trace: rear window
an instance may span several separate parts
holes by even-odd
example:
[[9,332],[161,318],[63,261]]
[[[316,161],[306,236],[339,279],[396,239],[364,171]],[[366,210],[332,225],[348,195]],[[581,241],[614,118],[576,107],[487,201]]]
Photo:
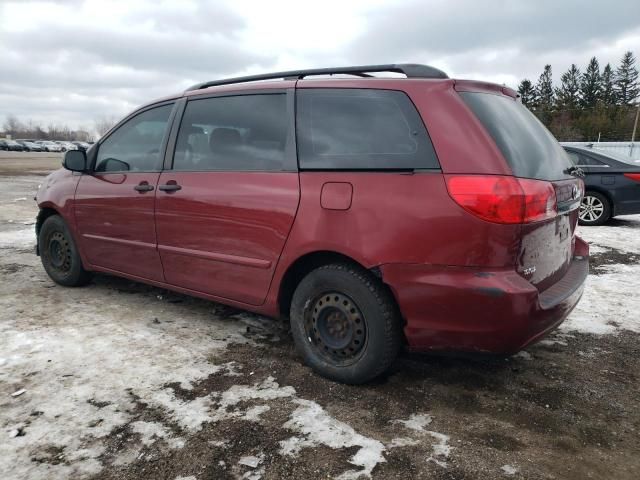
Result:
[[297,93],[297,132],[300,167],[308,169],[357,170],[364,169],[429,169],[440,167],[425,127],[411,100],[403,92],[386,90],[360,89],[299,89]]
[[512,169],[514,175],[518,177],[546,180],[559,180],[571,177],[563,171],[572,166],[571,162],[563,149],[555,138],[533,114],[519,102],[515,101],[509,97],[493,94],[473,92],[460,92],[461,96],[487,130],[495,142]]

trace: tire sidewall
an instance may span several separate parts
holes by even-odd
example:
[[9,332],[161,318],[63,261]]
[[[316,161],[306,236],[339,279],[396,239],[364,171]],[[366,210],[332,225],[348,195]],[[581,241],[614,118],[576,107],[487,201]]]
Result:
[[[47,218],[44,222],[40,230],[38,237],[38,246],[43,266],[45,270],[51,279],[58,284],[66,286],[77,286],[86,283],[88,273],[84,270],[81,259],[75,241],[63,219],[58,215],[54,215]],[[57,232],[61,232],[69,244],[71,255],[71,266],[68,272],[63,274],[50,265],[48,259],[48,239]]]
[[603,211],[601,216],[597,220],[593,221],[587,221],[580,219],[579,220],[580,225],[589,226],[597,226],[605,224],[611,217],[611,205],[608,199],[602,194],[598,192],[590,191],[585,192],[585,197],[591,196],[597,198],[603,205]]
[[[385,307],[366,283],[362,281],[346,268],[320,268],[313,271],[302,280],[294,294],[291,307],[291,327],[297,351],[302,355],[306,363],[321,375],[346,383],[356,384],[365,382],[380,374],[380,363],[384,356],[389,343],[386,314]],[[322,357],[308,339],[304,319],[306,314],[312,307],[313,300],[324,293],[332,291],[341,293],[350,297],[360,310],[364,319],[367,331],[367,338],[363,349],[355,362],[345,366],[334,365]]]

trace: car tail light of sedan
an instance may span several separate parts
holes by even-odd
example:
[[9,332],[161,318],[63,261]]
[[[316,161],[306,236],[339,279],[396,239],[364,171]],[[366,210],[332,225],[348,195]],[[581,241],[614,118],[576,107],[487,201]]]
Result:
[[640,182],[640,173],[624,173],[624,176],[634,181],[639,182]]

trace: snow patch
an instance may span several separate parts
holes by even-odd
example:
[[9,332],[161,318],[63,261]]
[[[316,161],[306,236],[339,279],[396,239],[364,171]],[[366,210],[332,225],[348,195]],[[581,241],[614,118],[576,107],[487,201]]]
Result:
[[417,431],[424,431],[424,427],[432,423],[432,417],[427,414],[412,414],[408,420],[395,420],[395,423],[401,423],[407,428]]
[[[576,233],[582,238],[590,244],[590,253],[603,253],[598,251],[598,247],[608,249],[613,248],[627,252],[634,253],[640,252],[640,230],[632,226],[618,226],[614,227],[605,225],[603,226],[579,226]],[[640,220],[640,216],[628,216],[626,217],[616,217],[617,220]],[[596,244],[597,246],[595,251],[591,248],[591,244]]]
[[383,455],[385,448],[381,442],[364,436],[358,433],[350,426],[328,415],[322,407],[313,401],[295,398],[294,402],[299,406],[292,414],[290,419],[283,427],[299,432],[301,436],[295,436],[280,442],[280,454],[292,456],[297,455],[303,448],[311,448],[322,444],[334,449],[358,446],[360,448],[348,462],[362,468],[359,470],[349,470],[336,477],[341,480],[357,479],[363,476],[370,477],[375,465],[386,461]]
[[[599,275],[591,275],[587,277],[584,294],[576,307],[567,320],[561,325],[561,329],[567,331],[573,330],[585,333],[600,334],[610,334],[624,329],[640,333],[640,297],[638,293],[638,280],[640,276],[640,265],[623,265],[617,264],[601,267],[607,272]],[[635,236],[640,237],[640,232],[626,232],[635,234]],[[640,247],[635,251],[640,251]]]
[[518,469],[513,466],[509,465],[503,465],[501,468],[505,475],[515,475],[518,471]]
[[513,354],[513,358],[520,358],[524,360],[529,361],[533,360],[533,356],[529,353],[523,350],[514,355]]
[[242,465],[247,466],[251,468],[257,468],[262,462],[264,458],[265,457],[262,453],[259,457],[255,456],[247,456],[241,457],[239,461],[238,462],[239,465]]
[[401,447],[414,446],[419,444],[420,442],[414,438],[404,437],[398,437],[393,439],[388,445],[387,443],[387,448],[397,448]]
[[[416,432],[424,436],[429,436],[437,441],[431,445],[432,449],[431,455],[425,461],[432,462],[443,468],[447,468],[447,461],[451,452],[452,448],[449,444],[450,436],[441,433],[429,430],[424,430],[425,426],[431,424],[433,419],[429,414],[412,414],[408,420],[396,420],[393,422],[402,424],[407,428]],[[391,446],[405,446],[412,444],[407,442],[408,439],[400,438],[392,440]]]
[[183,448],[185,444],[184,439],[175,436],[169,429],[158,423],[152,422],[138,421],[131,424],[132,431],[139,434],[141,438],[141,442],[146,446],[152,445],[158,439],[164,439],[170,448],[175,449]]
[[427,462],[431,461],[444,468],[447,468],[447,461],[451,451],[452,447],[448,444],[450,437],[444,434],[432,431],[426,431],[427,434],[434,438],[437,442],[432,445],[432,454],[427,458]]
[[[13,391],[25,389],[26,393],[5,404],[0,410],[0,426],[12,430],[23,424],[24,434],[12,438],[4,437],[0,442],[0,472],[10,472],[10,477],[54,480],[83,477],[99,473],[103,467],[99,459],[105,451],[105,438],[115,429],[132,422],[137,400],[165,410],[170,418],[186,431],[195,431],[210,418],[211,399],[207,397],[190,402],[177,399],[171,389],[162,388],[168,383],[179,382],[183,388],[190,389],[192,384],[227,368],[209,363],[211,355],[231,342],[246,342],[240,325],[214,321],[208,312],[189,311],[171,306],[164,306],[162,314],[173,319],[158,328],[139,312],[156,309],[156,299],[139,298],[140,308],[136,313],[118,303],[115,297],[108,301],[92,286],[80,290],[56,288],[40,290],[41,300],[32,303],[23,293],[23,282],[7,283],[0,298],[0,352],[1,357],[0,382]],[[180,447],[180,440],[158,426],[137,424],[136,428],[144,438],[163,437],[171,447]],[[35,463],[30,461],[33,455],[51,448],[64,448],[65,461],[57,464]],[[125,464],[131,461],[124,453],[115,462]],[[221,336],[228,342],[214,340]],[[36,417],[29,413],[40,412]]]
[[611,251],[611,249],[598,245],[594,243],[595,244],[589,244],[589,254],[592,255],[600,254],[605,253]]
[[36,240],[35,231],[32,227],[27,229],[0,231],[0,248],[23,248],[36,245]]

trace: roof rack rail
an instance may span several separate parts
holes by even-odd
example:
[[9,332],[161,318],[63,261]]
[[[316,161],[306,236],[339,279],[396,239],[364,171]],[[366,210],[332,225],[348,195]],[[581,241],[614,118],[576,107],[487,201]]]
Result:
[[298,70],[286,71],[217,80],[201,83],[190,87],[185,91],[192,91],[215,86],[225,85],[275,79],[302,79],[308,76],[319,75],[349,74],[362,77],[373,77],[369,73],[382,72],[391,72],[405,74],[407,78],[432,78],[445,79],[449,78],[446,73],[436,68],[430,66],[417,64],[387,64],[383,65],[372,65]]

